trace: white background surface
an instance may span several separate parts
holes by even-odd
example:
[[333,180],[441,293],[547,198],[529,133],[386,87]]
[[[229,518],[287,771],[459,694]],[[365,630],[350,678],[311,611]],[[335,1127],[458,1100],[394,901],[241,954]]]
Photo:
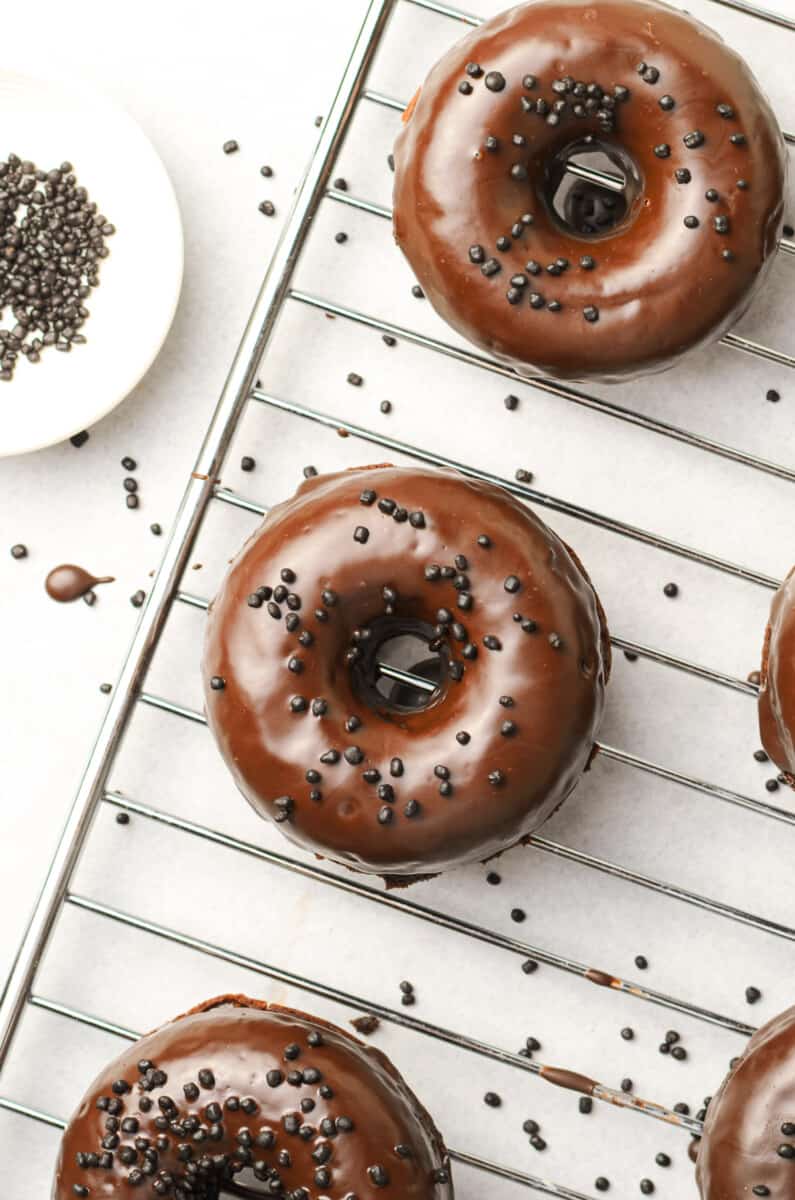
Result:
[[[281,218],[317,134],[312,119],[326,111],[364,5],[226,3],[222,14],[185,4],[139,5],[125,18],[88,4],[78,32],[69,11],[53,5],[30,48],[21,12],[4,18],[17,69],[71,69],[104,87],[139,119],[170,169],[186,224],[186,288],[167,348],[139,389],[76,450],[70,444],[0,465],[0,591],[4,619],[0,820],[0,976],[8,968],[107,701],[97,685],[114,679],[138,614],[128,596],[146,586],[162,547],[148,523],[169,524],[280,225],[256,210],[270,196]],[[617,1081],[631,1074],[639,1093],[698,1106],[743,1042],[735,1035],[590,986],[547,967],[528,980],[512,956],[414,922],[138,819],[122,830],[103,809],[76,884],[79,892],[398,1009],[396,983],[407,975],[419,986],[418,1016],[514,1051],[531,1032],[544,1044],[540,1058]],[[403,345],[389,351],[374,334],[297,305],[287,308],[262,378],[269,391],[511,477],[519,465],[533,469],[540,489],[779,578],[791,566],[792,484],[660,438],[547,395]],[[772,937],[534,851],[515,850],[501,861],[502,887],[487,888],[477,867],[411,892],[410,898],[632,978],[639,951],[653,964],[643,983],[755,1024],[791,1002],[795,950],[788,938]],[[638,1194],[638,1179],[651,1175],[661,1196],[693,1195],[685,1137],[647,1120],[603,1109],[586,1121],[576,1113],[576,1099],[520,1074],[389,1025],[379,1035],[457,1146],[593,1193],[594,1175],[610,1175],[615,1195]],[[601,760],[543,835],[780,922],[791,922],[793,828]],[[770,592],[568,518],[545,514],[582,556],[605,603],[613,632],[744,678],[757,663]],[[70,909],[36,988],[39,993],[141,1030],[217,991],[241,987],[346,1021],[346,1008]],[[751,699],[646,661],[628,665],[618,656],[603,741],[791,811],[790,795],[765,793]],[[614,401],[785,464],[795,462],[795,388],[787,371],[717,347],[661,378],[599,391]],[[285,843],[245,809],[200,727],[140,708],[111,781],[132,798],[280,851]],[[296,282],[305,290],[454,342],[426,305],[410,296],[411,275],[393,250],[384,221],[325,202]],[[233,447],[223,481],[266,504],[288,494],[309,462],[322,469],[384,458],[384,453],[259,406],[249,407]],[[119,1047],[114,1038],[32,1011],[0,1083],[1,1093],[65,1116],[98,1065]],[[689,5],[743,50],[764,82],[785,128],[795,129],[787,34],[703,0]],[[404,4],[373,74],[372,87],[404,99],[457,29]],[[390,180],[384,164],[397,114],[364,105],[337,167],[355,194],[388,205]],[[202,615],[177,607],[148,682],[150,690],[198,709],[197,661]],[[210,514],[184,588],[208,596],[254,518],[217,504]],[[740,332],[791,353],[795,262],[781,260]],[[36,1166],[12,1170],[6,1185],[16,1200],[47,1194],[55,1134],[0,1112],[0,1143],[28,1149]],[[43,595],[43,578],[61,560],[118,576],[94,606],[56,606]],[[136,457],[142,507],[126,510],[119,458]],[[658,1055],[656,1045],[671,1025],[683,1032],[690,1057],[681,1065]],[[543,1158],[528,1148],[520,1126],[526,1115],[541,1120],[550,1145]],[[459,1194],[467,1200],[482,1194],[483,1176],[460,1171]],[[749,982],[763,988],[763,1001],[750,1010],[742,997]],[[485,1181],[490,1198],[521,1194],[511,1185]],[[16,540],[29,545],[29,558],[14,563],[6,550]],[[509,389],[522,397],[518,412],[506,413],[501,399]],[[487,1087],[504,1095],[500,1111],[482,1106]],[[238,138],[242,152],[226,158],[219,148],[227,137]],[[675,1157],[668,1173],[653,1166],[659,1148]],[[257,457],[253,475],[237,469],[242,452]],[[661,594],[668,578],[682,588],[673,604]],[[350,369],[366,377],[360,392],[345,385]],[[529,912],[520,928],[507,915],[516,903]],[[625,1023],[637,1029],[631,1044],[618,1038]],[[769,386],[782,392],[778,406],[764,400]]]

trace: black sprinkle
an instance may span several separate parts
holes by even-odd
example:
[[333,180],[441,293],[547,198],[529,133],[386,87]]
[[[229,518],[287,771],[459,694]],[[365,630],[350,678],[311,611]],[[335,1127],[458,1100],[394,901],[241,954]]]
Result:
[[504,77],[499,71],[491,71],[486,74],[484,81],[485,85],[490,91],[499,92],[505,88],[506,82]]

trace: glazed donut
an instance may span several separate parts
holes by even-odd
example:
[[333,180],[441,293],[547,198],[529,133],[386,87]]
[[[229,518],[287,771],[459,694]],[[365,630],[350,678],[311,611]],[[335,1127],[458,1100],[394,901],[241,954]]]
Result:
[[757,1030],[708,1106],[702,1138],[698,1145],[696,1175],[702,1200],[725,1200],[736,1197],[773,1197],[777,1200],[793,1200],[795,1196],[795,1017],[795,1008],[790,1008]]
[[[203,663],[207,719],[238,785],[254,808],[304,847],[365,872],[405,880],[494,855],[529,834],[559,806],[589,762],[602,709],[610,648],[600,604],[578,560],[551,530],[507,492],[452,472],[380,466],[309,478],[294,497],[276,507],[240,552],[209,612]],[[382,674],[378,661],[426,679],[424,692]]]
[[[786,159],[783,139],[767,101],[744,62],[714,32],[685,14],[653,0],[543,0],[514,8],[482,25],[454,46],[437,64],[407,109],[395,147],[394,233],[425,294],[442,317],[473,343],[525,373],[537,370],[557,377],[611,380],[665,368],[685,352],[722,335],[744,311],[773,260],[782,212]],[[600,168],[626,185],[620,194],[571,176],[567,163]]]
[[769,757],[787,777],[790,785],[795,786],[795,567],[774,595],[764,642],[758,703],[759,725],[762,744]]
[[208,1001],[129,1046],[91,1085],[64,1132],[55,1174],[52,1200],[164,1196],[182,1200],[212,1200],[243,1171],[251,1170],[256,1180],[268,1183],[263,1195],[370,1200],[453,1200],[446,1149],[431,1119],[387,1057],[338,1028],[294,1010],[231,995]]

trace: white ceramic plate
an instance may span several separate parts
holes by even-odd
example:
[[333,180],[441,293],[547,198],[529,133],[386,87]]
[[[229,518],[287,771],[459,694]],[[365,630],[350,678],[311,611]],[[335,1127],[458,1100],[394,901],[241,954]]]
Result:
[[[30,364],[20,355],[12,381],[0,383],[0,456],[19,454],[58,442],[94,424],[127,396],[154,361],[172,322],[180,292],[183,267],[183,236],[176,196],[164,166],[148,139],[129,115],[95,92],[3,72],[0,76],[0,157],[15,153],[46,171],[69,159],[81,184],[117,230],[107,241],[110,253],[100,266],[100,284],[85,302],[91,314],[82,330],[88,341],[65,354],[48,347],[37,364]],[[14,321],[7,309],[1,325],[9,329]]]

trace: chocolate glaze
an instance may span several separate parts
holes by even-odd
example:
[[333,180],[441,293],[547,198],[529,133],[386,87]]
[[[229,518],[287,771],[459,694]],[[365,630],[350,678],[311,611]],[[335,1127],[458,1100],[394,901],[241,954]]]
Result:
[[[712,31],[689,16],[652,0],[545,0],[511,9],[464,37],[436,64],[409,110],[395,146],[394,234],[431,304],[459,333],[520,370],[537,369],[558,377],[615,379],[665,368],[686,351],[720,336],[746,308],[772,260],[782,215],[786,151],[772,111],[746,64]],[[545,173],[555,155],[587,135],[629,154],[641,180],[626,221],[598,237],[586,238],[556,223],[544,197]],[[552,82],[564,76],[597,82],[609,95],[617,84],[630,90],[629,99],[614,106],[615,127],[608,133],[593,112],[577,119],[569,106],[556,125],[521,109],[521,100],[555,102]],[[518,304],[505,300],[512,276],[523,272],[530,258],[542,264],[540,277],[530,277]],[[488,278],[467,253],[474,243],[502,266]],[[562,311],[533,310],[526,299],[533,290],[562,303]],[[646,82],[636,70],[642,60],[660,72],[655,83]],[[505,78],[503,90],[490,91],[485,78],[496,70]],[[544,268],[561,256],[571,264],[556,278]],[[703,133],[704,143],[688,149],[682,139],[692,132]],[[535,220],[515,237],[512,228],[526,212]],[[584,271],[579,264],[582,255],[593,256],[597,266]],[[597,307],[599,320],[585,321],[583,309]],[[481,77],[469,78],[467,63],[479,64]],[[538,78],[534,88],[522,87],[528,71]],[[728,218],[727,232],[716,230],[715,217]],[[526,171],[527,179],[510,176],[514,163]],[[674,172],[686,168],[691,181],[677,182]],[[500,252],[495,239],[508,235],[510,247]],[[732,109],[729,119],[715,111],[719,103]],[[487,150],[486,137],[498,138],[498,150]],[[698,228],[686,228],[684,218],[697,216]],[[668,111],[659,104],[668,95],[676,102]],[[462,80],[471,84],[469,95],[458,91]],[[705,198],[708,188],[719,193],[714,203]],[[525,137],[525,146],[511,144],[515,134]]]
[[[339,1200],[353,1193],[362,1200],[453,1200],[446,1151],[432,1120],[386,1057],[344,1031],[299,1012],[236,996],[223,996],[199,1006],[128,1047],[91,1085],[64,1132],[52,1194],[53,1200],[74,1200],[75,1195],[93,1198],[187,1196],[179,1186],[190,1163],[198,1165],[190,1195],[198,1200],[216,1200],[222,1183],[250,1165],[263,1181],[268,1167],[278,1172],[286,1190]],[[229,1175],[212,1159],[224,1155],[238,1168]],[[313,1072],[311,1082],[287,1079],[290,1070]],[[104,1154],[112,1161],[104,1167],[78,1156]],[[192,1118],[205,1135],[201,1140],[181,1123]],[[160,1188],[161,1172],[170,1172],[174,1183],[163,1192]],[[284,1127],[288,1117],[294,1117],[307,1134]],[[377,1183],[371,1168],[384,1169],[388,1182]],[[329,1170],[328,1182],[317,1181],[319,1166]],[[107,1112],[107,1101],[118,1102],[116,1115]],[[148,1174],[147,1154],[153,1152],[154,1171]],[[301,1110],[301,1101],[315,1101],[311,1111]],[[328,1119],[338,1123],[326,1131],[322,1123]],[[291,1166],[279,1160],[287,1150]],[[164,1072],[164,1083],[152,1072]]]
[[114,581],[114,577],[95,577],[84,569],[73,564],[62,564],[52,569],[45,580],[45,588],[49,596],[59,602],[71,602],[85,595],[97,585]]
[[[518,501],[500,489],[447,472],[381,466],[307,479],[293,498],[274,508],[237,557],[209,613],[203,662],[207,719],[240,789],[259,813],[280,821],[283,832],[299,844],[366,872],[403,879],[494,856],[531,832],[563,802],[590,761],[610,665],[607,632],[597,597],[578,561],[554,533]],[[375,711],[357,692],[345,656],[353,632],[384,615],[383,585],[396,589],[395,616],[433,624],[443,606],[461,623],[478,656],[468,660],[455,636],[444,637],[445,653],[464,670],[461,680],[446,679],[439,700],[416,712]],[[247,598],[259,585],[274,586],[285,567],[296,575],[291,589],[300,596],[300,624],[290,633],[283,613],[275,621],[264,608],[249,608]],[[428,564],[448,565],[463,554],[472,609],[459,609],[454,579],[426,580]],[[411,512],[424,514],[422,529],[360,502],[360,493],[368,489]],[[378,821],[384,806],[377,790],[384,783],[393,791],[387,825]],[[320,602],[323,589],[333,589],[337,601],[325,609]],[[360,525],[370,532],[365,545],[352,536]],[[317,717],[310,706],[319,697],[328,709]],[[341,755],[335,764],[320,761],[330,748]],[[303,712],[290,709],[295,695],[307,701]],[[347,761],[343,752],[358,747],[360,762]],[[533,630],[514,619],[516,612],[536,623]],[[304,629],[314,637],[311,647],[298,642]],[[497,636],[501,649],[488,649],[483,640]],[[303,665],[299,675],[287,668],[296,656]],[[363,778],[370,770],[380,772],[380,783]],[[221,678],[226,686],[214,691],[211,677]],[[345,728],[350,717],[360,724],[353,733]],[[412,800],[420,806],[415,815],[405,814]],[[464,745],[455,736],[462,731],[470,736]]]
[[540,1073],[542,1078],[555,1085],[569,1090],[573,1090],[591,1096],[597,1086],[596,1081],[586,1076],[566,1069],[549,1066],[543,1066]]
[[597,985],[607,987],[611,987],[619,981],[613,976],[600,970],[593,968],[589,968],[585,973],[585,978]]
[[795,1195],[795,1161],[778,1154],[778,1147],[795,1144],[793,1136],[782,1133],[781,1124],[795,1123],[795,1010],[793,1006],[759,1029],[748,1042],[744,1052],[723,1082],[708,1107],[703,1136],[698,1146],[696,1177],[703,1200],[726,1200],[730,1197],[752,1197],[754,1188],[765,1186],[776,1200],[791,1200]]
[[771,759],[789,778],[790,784],[795,784],[795,569],[794,567],[773,597],[763,650],[758,707],[760,733],[763,746]]

